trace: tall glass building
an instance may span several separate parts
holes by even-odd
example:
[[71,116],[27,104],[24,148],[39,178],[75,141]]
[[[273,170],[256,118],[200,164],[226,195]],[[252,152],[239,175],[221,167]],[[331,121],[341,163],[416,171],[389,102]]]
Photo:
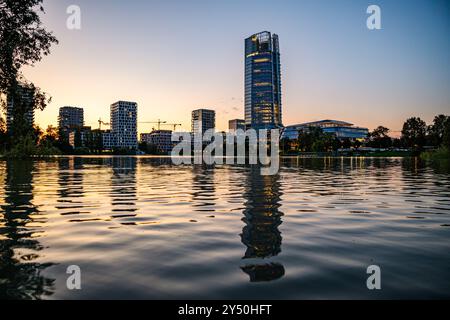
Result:
[[280,64],[280,53],[278,35],[265,31],[260,33],[253,35],[245,40],[245,122],[247,128],[260,129],[269,129],[282,127],[281,79]]

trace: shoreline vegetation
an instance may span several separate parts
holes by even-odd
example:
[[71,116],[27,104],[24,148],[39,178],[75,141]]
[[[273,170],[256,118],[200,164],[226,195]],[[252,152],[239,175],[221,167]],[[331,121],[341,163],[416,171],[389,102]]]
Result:
[[[280,156],[285,157],[418,157],[425,161],[438,161],[450,159],[450,116],[439,115],[435,117],[433,124],[428,126],[419,118],[410,118],[404,123],[401,138],[395,139],[388,136],[389,129],[381,126],[370,132],[366,139],[339,139],[335,136],[324,132],[321,128],[313,127],[300,130],[296,140],[280,139]],[[105,156],[126,155],[142,155],[165,156],[169,154],[159,152],[157,146],[140,143],[137,150],[123,149],[105,150],[101,144],[93,139],[89,139],[89,143],[75,146],[70,145],[68,139],[57,128],[50,126],[44,131],[36,126],[20,135],[6,131],[5,119],[0,116],[0,157],[9,159],[32,158],[43,158],[66,155],[73,156],[101,155]]]
[[428,161],[442,161],[442,160],[446,161],[450,160],[450,149],[449,149],[445,147],[432,151],[427,151],[420,154],[420,158],[423,160]]

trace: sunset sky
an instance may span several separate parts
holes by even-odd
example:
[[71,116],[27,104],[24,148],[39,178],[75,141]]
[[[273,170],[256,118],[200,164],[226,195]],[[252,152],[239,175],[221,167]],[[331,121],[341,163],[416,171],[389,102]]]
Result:
[[[283,123],[287,125],[328,118],[348,121],[371,129],[381,124],[399,131],[404,120],[411,116],[420,116],[429,123],[437,113],[450,113],[450,1],[426,0],[415,1],[403,0],[389,1],[373,0],[305,1],[221,0],[129,0],[44,0],[46,13],[43,20],[48,29],[53,30],[61,44],[52,48],[52,54],[32,68],[24,68],[26,77],[52,95],[53,100],[46,110],[36,114],[36,122],[45,128],[48,124],[56,125],[59,107],[68,105],[84,107],[86,124],[97,128],[97,119],[109,120],[109,105],[118,100],[129,100],[139,102],[139,121],[165,120],[171,123],[182,123],[185,130],[190,129],[190,112],[198,107],[216,109],[218,129],[226,129],[228,119],[243,118],[244,106],[244,39],[254,33],[266,30],[280,35],[283,102]],[[369,31],[366,26],[366,10],[369,4],[378,4],[382,11],[382,30]],[[66,7],[74,3],[81,7],[82,29],[73,31],[66,29]],[[150,131],[152,126],[143,124],[139,126],[139,132]]]

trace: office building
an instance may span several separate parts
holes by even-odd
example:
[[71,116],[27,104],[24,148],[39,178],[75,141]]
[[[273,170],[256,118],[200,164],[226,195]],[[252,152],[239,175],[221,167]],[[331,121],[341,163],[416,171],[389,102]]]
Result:
[[299,131],[303,130],[307,130],[311,127],[318,127],[322,129],[324,133],[328,133],[332,134],[341,140],[346,139],[356,140],[368,138],[367,137],[369,131],[368,128],[357,127],[350,123],[342,121],[332,120],[322,120],[320,121],[311,122],[300,124],[287,126],[284,130],[282,137],[283,138],[291,140],[295,140],[298,139]]
[[81,126],[83,127],[73,127],[66,131],[68,134],[68,141],[69,145],[75,148],[87,147],[93,144],[93,138],[92,131],[91,127],[85,127]]
[[115,136],[111,133],[111,130],[99,130],[101,134],[102,148],[105,150],[113,150],[116,144]]
[[[10,94],[7,95],[6,123],[7,127],[7,131],[10,133],[13,131],[16,120],[21,123],[25,123],[28,128],[33,128],[34,124],[34,97],[35,91],[34,87],[23,84],[19,84],[17,90],[16,95]],[[15,100],[19,97],[20,101]],[[21,119],[17,119],[18,116]]]
[[278,35],[265,31],[260,33],[253,35],[245,40],[245,122],[247,128],[260,129],[269,129],[282,127],[282,110],[281,87],[280,54]]
[[170,153],[171,152],[173,148],[172,135],[172,131],[170,130],[154,130],[153,132],[149,133],[145,133],[141,134],[140,139],[141,142],[145,142],[150,145],[154,145],[159,153],[166,154]]
[[64,106],[66,107],[61,107],[59,110],[58,123],[60,129],[69,128],[80,128],[84,126],[84,112],[83,108]]
[[70,134],[78,130],[84,126],[84,111],[82,108],[66,106],[59,109],[58,124],[59,134],[60,138],[72,145],[70,142]]
[[229,130],[230,132],[234,132],[240,129],[245,131],[246,129],[245,120],[239,119],[232,119],[234,120],[229,120]]
[[111,105],[110,115],[111,119],[110,123],[111,125],[111,133],[114,137],[115,147],[122,149],[133,149],[137,150],[138,146],[137,135],[137,103],[133,102],[119,101]]
[[211,129],[215,129],[215,111],[213,110],[203,109],[200,109],[192,111],[192,121],[191,125],[192,133],[199,133],[203,135],[207,130]]

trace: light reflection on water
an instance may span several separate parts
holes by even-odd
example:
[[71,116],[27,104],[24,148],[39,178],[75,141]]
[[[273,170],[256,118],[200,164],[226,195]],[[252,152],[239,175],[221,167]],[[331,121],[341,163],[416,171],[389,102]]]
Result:
[[[169,158],[135,157],[65,157],[46,161],[0,161],[0,298],[48,299],[109,298],[208,298],[267,298],[271,299],[332,298],[450,298],[450,178],[448,165],[427,166],[415,159],[297,158],[283,159],[279,175],[261,176],[259,167],[251,166],[172,166]],[[374,292],[366,289],[366,268],[374,263],[382,268],[382,291]],[[82,269],[82,291],[69,291],[66,287],[66,268],[74,263]]]

